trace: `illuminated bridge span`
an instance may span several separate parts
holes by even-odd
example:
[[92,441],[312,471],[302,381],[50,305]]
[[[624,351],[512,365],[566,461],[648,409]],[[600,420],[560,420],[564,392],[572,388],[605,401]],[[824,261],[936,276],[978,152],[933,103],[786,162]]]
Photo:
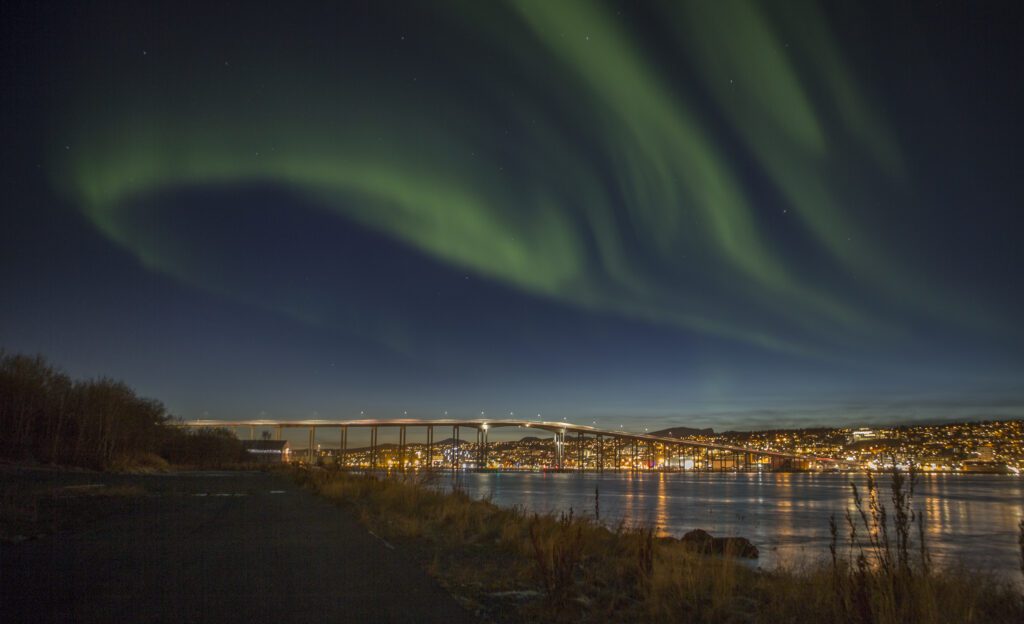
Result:
[[[283,428],[304,428],[309,430],[308,461],[315,460],[317,429],[339,429],[338,464],[343,467],[364,468],[425,468],[482,469],[539,468],[557,470],[666,470],[729,471],[806,469],[831,463],[830,459],[805,457],[793,454],[702,442],[690,439],[608,430],[570,423],[506,419],[457,420],[453,419],[405,419],[330,420],[245,420],[239,421],[197,420],[183,422],[182,426],[192,428],[249,428],[252,439],[257,429],[273,428],[280,440]],[[494,444],[488,441],[488,431],[508,426],[553,433],[554,452],[543,460],[512,464],[493,460],[490,451]],[[369,447],[349,448],[348,433],[353,428],[370,430]],[[398,445],[382,445],[377,441],[380,428],[398,429]],[[406,434],[409,428],[425,430],[425,441],[409,443]],[[435,443],[435,428],[451,429],[450,439]],[[464,429],[474,430],[475,442],[463,441],[460,436]],[[384,448],[397,452],[383,458]]]

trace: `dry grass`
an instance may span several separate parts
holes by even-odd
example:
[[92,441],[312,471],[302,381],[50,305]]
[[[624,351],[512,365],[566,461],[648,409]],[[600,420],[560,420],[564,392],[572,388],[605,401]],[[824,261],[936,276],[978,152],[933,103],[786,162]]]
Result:
[[756,571],[730,559],[693,554],[676,540],[655,538],[651,530],[606,527],[588,517],[533,515],[470,498],[463,491],[443,492],[423,477],[385,479],[326,471],[300,471],[296,477],[326,497],[352,507],[371,530],[421,555],[430,571],[470,606],[479,609],[485,619],[498,621],[583,622],[763,622],[876,624],[970,622],[1024,622],[1024,598],[1016,588],[993,577],[972,573],[968,583],[963,570],[935,570],[930,564],[925,546],[914,541],[923,531],[906,482],[894,484],[892,505],[883,504],[874,481],[847,519],[843,538],[835,520],[835,558],[824,564],[796,570]]
[[162,457],[154,453],[141,452],[122,456],[114,460],[108,470],[110,472],[122,472],[143,473],[164,472],[169,471],[171,467],[168,461]]

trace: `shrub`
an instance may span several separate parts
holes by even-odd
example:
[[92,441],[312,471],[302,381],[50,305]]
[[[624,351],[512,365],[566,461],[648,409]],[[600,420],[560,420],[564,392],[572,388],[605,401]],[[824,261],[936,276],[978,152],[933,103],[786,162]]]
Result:
[[237,463],[241,457],[241,443],[229,431],[189,432],[171,425],[170,418],[160,402],[138,396],[124,383],[110,379],[74,380],[51,366],[40,356],[10,355],[0,352],[0,427],[6,434],[0,437],[0,456],[7,459],[86,467],[98,469],[162,468],[162,459],[178,464],[201,465]]

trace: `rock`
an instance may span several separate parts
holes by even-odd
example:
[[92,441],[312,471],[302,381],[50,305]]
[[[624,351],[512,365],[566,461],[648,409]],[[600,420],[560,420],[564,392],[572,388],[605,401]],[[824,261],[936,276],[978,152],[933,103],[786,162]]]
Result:
[[758,558],[759,552],[756,546],[751,543],[749,539],[742,537],[726,537],[724,538],[714,538],[713,543],[713,551],[718,554],[743,558],[754,559]]
[[714,537],[702,529],[695,529],[685,534],[680,541],[685,546],[689,549],[700,554],[719,555],[753,559],[759,556],[758,549],[747,538],[739,537]]
[[695,529],[685,534],[681,539],[680,542],[689,549],[702,554],[711,554],[712,550],[712,545],[714,538],[708,533],[701,529]]

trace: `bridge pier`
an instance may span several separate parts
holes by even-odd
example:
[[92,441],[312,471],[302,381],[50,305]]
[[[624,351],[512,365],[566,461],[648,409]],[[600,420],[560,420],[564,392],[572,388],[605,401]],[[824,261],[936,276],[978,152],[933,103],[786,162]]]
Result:
[[487,467],[488,452],[487,451],[488,442],[487,437],[487,428],[485,424],[476,429],[477,451],[477,469],[481,470]]
[[426,467],[429,469],[433,468],[433,426],[427,426],[427,452]]
[[481,467],[486,469],[488,464],[489,456],[489,441],[488,439],[489,431],[488,427],[485,423],[482,428],[482,447],[483,459]]
[[340,467],[345,468],[347,467],[347,457],[348,427],[342,425],[340,433],[340,442],[339,461]]
[[453,474],[459,470],[459,460],[458,456],[459,452],[459,425],[454,425],[452,429],[452,456],[451,461]]
[[399,432],[399,464],[400,470],[404,473],[406,470],[406,425],[401,425]]
[[316,427],[310,427],[309,431],[308,452],[308,460],[311,465],[315,463],[314,455],[315,451],[315,431]]
[[375,470],[377,467],[377,451],[378,429],[378,425],[373,425],[371,428],[370,453],[370,466],[371,470]]

